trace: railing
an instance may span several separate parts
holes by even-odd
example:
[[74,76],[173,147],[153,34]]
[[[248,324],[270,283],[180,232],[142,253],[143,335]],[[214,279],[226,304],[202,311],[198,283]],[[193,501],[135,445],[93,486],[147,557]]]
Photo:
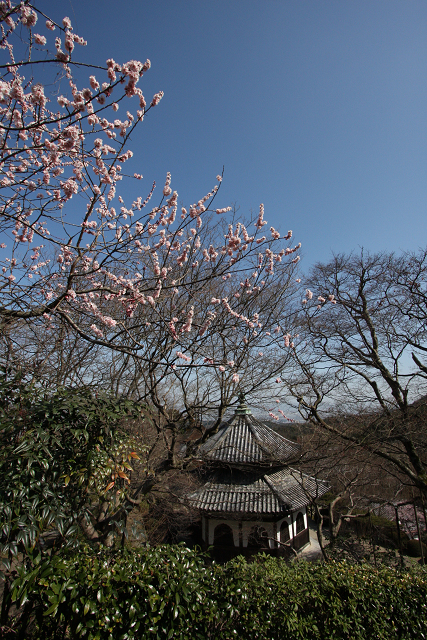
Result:
[[[276,548],[248,547],[237,547],[226,545],[228,546],[220,546],[211,548],[211,553],[214,560],[219,563],[224,563],[236,556],[241,555],[246,558],[250,558],[258,553],[264,553],[273,557],[277,557],[290,558],[294,555],[289,547],[280,545]],[[307,528],[298,534],[290,541],[290,545],[297,551],[307,544],[309,543],[309,529]]]
[[295,550],[298,550],[310,542],[309,533],[309,529],[307,528],[296,535],[292,540],[292,545]]

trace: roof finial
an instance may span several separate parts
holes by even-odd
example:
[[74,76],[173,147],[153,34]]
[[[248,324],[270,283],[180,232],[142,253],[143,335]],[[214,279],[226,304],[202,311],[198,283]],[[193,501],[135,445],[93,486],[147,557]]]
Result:
[[237,415],[244,415],[251,414],[251,410],[247,407],[246,402],[245,396],[243,392],[244,391],[239,391],[238,395],[239,401],[239,406],[236,408],[235,413]]

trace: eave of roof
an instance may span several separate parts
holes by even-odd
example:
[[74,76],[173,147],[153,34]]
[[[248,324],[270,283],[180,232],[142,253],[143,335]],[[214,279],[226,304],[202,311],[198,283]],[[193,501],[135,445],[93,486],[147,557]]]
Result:
[[237,514],[244,516],[263,515],[263,516],[284,514],[298,509],[307,505],[312,498],[319,497],[328,491],[330,485],[288,467],[270,474],[250,473],[234,469],[222,469],[216,470],[202,488],[186,497],[193,507],[211,514]]

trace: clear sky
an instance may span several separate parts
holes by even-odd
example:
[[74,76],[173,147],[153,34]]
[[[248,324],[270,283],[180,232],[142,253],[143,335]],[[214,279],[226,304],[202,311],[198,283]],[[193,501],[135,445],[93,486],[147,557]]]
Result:
[[172,185],[186,205],[199,199],[215,184],[215,176],[225,167],[224,180],[217,206],[236,203],[245,218],[263,202],[267,221],[284,232],[292,228],[296,242],[302,241],[304,270],[316,261],[327,261],[333,252],[357,250],[360,245],[370,250],[411,250],[426,245],[427,165],[427,2],[423,0],[184,0],[38,0],[37,6],[57,20],[68,14],[77,33],[88,40],[88,47],[77,52],[80,60],[103,64],[109,56],[122,63],[130,59],[151,59],[152,66],[140,85],[148,101],[159,90],[166,92],[163,101],[150,112],[131,143],[147,193],[154,179],[161,187],[167,171],[172,172]]

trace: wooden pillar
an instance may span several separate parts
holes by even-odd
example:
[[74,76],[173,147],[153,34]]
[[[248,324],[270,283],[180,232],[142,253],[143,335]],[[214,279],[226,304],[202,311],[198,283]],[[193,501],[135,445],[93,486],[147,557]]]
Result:
[[398,506],[395,506],[395,514],[397,530],[400,560],[401,567],[405,566],[404,565],[404,564],[401,535],[399,518],[398,515]]
[[278,548],[277,535],[277,522],[274,522],[273,525],[273,532],[274,544],[274,548]]
[[413,505],[415,517],[417,529],[419,544],[420,548],[421,560],[421,564],[424,565],[425,563],[423,547],[422,538],[421,540],[421,535],[417,510],[414,498],[414,494],[412,490],[413,504]]

